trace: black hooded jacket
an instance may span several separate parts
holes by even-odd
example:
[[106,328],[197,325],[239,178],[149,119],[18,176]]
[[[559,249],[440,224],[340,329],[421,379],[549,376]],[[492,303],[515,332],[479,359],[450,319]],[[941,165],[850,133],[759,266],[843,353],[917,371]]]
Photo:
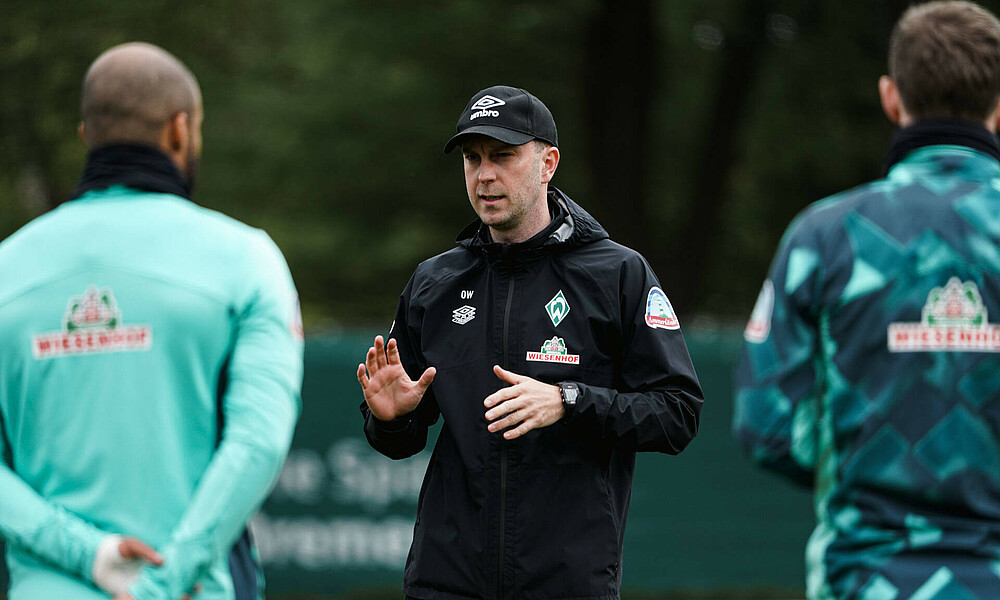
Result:
[[[680,452],[696,434],[703,397],[676,318],[643,256],[610,240],[605,230],[587,212],[554,188],[548,193],[553,222],[532,239],[516,244],[492,243],[487,228],[477,221],[460,234],[457,248],[420,263],[401,296],[393,329],[404,368],[414,380],[430,365],[438,370],[432,385],[414,413],[391,422],[378,421],[362,402],[366,435],[373,448],[391,458],[406,458],[425,448],[428,428],[443,416],[443,424],[420,493],[413,542],[405,568],[404,593],[416,599],[526,600],[619,597],[623,540],[636,451]],[[581,391],[576,405],[560,422],[510,441],[488,431],[483,400],[504,385],[491,370],[494,364],[546,383],[575,382]]]

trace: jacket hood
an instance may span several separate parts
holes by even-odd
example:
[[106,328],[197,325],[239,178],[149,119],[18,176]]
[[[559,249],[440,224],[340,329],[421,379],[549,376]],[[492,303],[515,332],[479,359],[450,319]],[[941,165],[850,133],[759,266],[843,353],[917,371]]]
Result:
[[[548,233],[540,240],[538,235],[524,242],[510,245],[540,246],[561,245],[568,247],[576,247],[609,238],[609,234],[597,220],[558,188],[550,187],[547,197],[550,204],[554,204],[558,211],[552,222],[541,234]],[[494,244],[488,234],[488,228],[481,220],[477,219],[464,228],[455,239],[459,245],[468,249],[488,246]]]

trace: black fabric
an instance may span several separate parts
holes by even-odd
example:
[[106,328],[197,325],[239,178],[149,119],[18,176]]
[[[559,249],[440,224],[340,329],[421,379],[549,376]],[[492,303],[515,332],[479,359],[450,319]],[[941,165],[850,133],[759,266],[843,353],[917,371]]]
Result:
[[69,200],[75,199],[90,191],[103,189],[116,185],[121,185],[147,192],[172,194],[187,199],[191,199],[191,189],[189,183],[183,176],[173,161],[156,148],[135,144],[113,144],[93,149],[88,154],[83,173]]
[[912,152],[923,147],[935,145],[954,145],[968,147],[987,154],[1000,161],[1000,141],[995,134],[987,130],[983,125],[961,120],[935,120],[919,121],[907,127],[897,130],[891,141],[885,165],[885,173]]
[[234,588],[234,600],[260,600],[260,585],[258,579],[258,565],[254,558],[252,550],[253,540],[248,528],[243,533],[232,548],[229,554],[229,566]]
[[[548,196],[556,218],[539,234],[520,244],[494,244],[478,222],[464,229],[457,248],[421,263],[402,292],[392,332],[405,371],[416,380],[429,365],[438,369],[434,381],[413,414],[388,424],[377,420],[362,401],[365,435],[374,449],[391,458],[408,458],[425,448],[430,424],[444,420],[420,493],[413,541],[405,569],[403,594],[422,600],[496,600],[564,598],[617,599],[620,595],[622,550],[636,451],[677,454],[697,433],[703,395],[680,331],[647,317],[651,300],[660,298],[657,279],[641,255],[612,241],[595,219],[555,188]],[[556,423],[509,442],[487,429],[483,399],[505,386],[492,371],[493,364],[548,384],[571,381],[581,388],[575,410]],[[561,295],[569,309],[554,321],[545,307]]]

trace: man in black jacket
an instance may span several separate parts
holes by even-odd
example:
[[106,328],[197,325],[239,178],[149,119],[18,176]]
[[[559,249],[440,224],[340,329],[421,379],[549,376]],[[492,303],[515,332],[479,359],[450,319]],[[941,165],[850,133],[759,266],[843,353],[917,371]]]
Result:
[[392,458],[406,458],[425,448],[428,428],[443,416],[443,424],[420,494],[414,538],[405,569],[404,594],[421,600],[592,598],[619,598],[623,538],[636,451],[680,452],[696,434],[703,396],[674,311],[643,256],[610,240],[606,231],[586,212],[550,183],[560,160],[555,122],[543,103],[524,90],[498,85],[477,93],[467,105],[444,152],[461,145],[469,199],[479,218],[458,236],[458,247],[420,264],[402,293],[388,344],[378,335],[358,371],[366,435],[373,448]]

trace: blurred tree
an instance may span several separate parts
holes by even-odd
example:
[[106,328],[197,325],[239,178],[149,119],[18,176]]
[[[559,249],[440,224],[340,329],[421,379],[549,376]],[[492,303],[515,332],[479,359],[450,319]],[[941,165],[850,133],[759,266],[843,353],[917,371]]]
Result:
[[589,165],[592,175],[593,196],[598,199],[593,206],[593,212],[615,239],[630,240],[636,249],[648,256],[657,245],[651,233],[647,216],[653,209],[648,203],[647,176],[650,160],[651,115],[660,74],[658,67],[661,47],[657,39],[653,0],[604,0],[589,22],[586,44],[587,65],[583,84],[587,115]]
[[617,240],[640,250],[650,259],[682,315],[745,317],[787,221],[812,200],[878,176],[891,127],[881,117],[874,81],[883,72],[888,32],[907,1],[885,0],[859,4],[781,0],[594,0],[512,1],[501,4],[456,0],[420,5],[378,0],[307,0],[204,3],[193,0],[154,0],[128,4],[110,0],[13,0],[0,5],[0,237],[68,197],[84,161],[84,151],[76,136],[80,81],[90,60],[112,44],[139,39],[163,45],[184,60],[200,78],[206,102],[205,150],[196,201],[268,230],[287,256],[298,285],[309,330],[386,326],[393,315],[395,298],[416,263],[451,246],[455,233],[474,217],[463,190],[459,157],[439,154],[462,107],[473,92],[498,82],[525,87],[546,101],[558,120],[563,160],[554,182],[599,217]]

